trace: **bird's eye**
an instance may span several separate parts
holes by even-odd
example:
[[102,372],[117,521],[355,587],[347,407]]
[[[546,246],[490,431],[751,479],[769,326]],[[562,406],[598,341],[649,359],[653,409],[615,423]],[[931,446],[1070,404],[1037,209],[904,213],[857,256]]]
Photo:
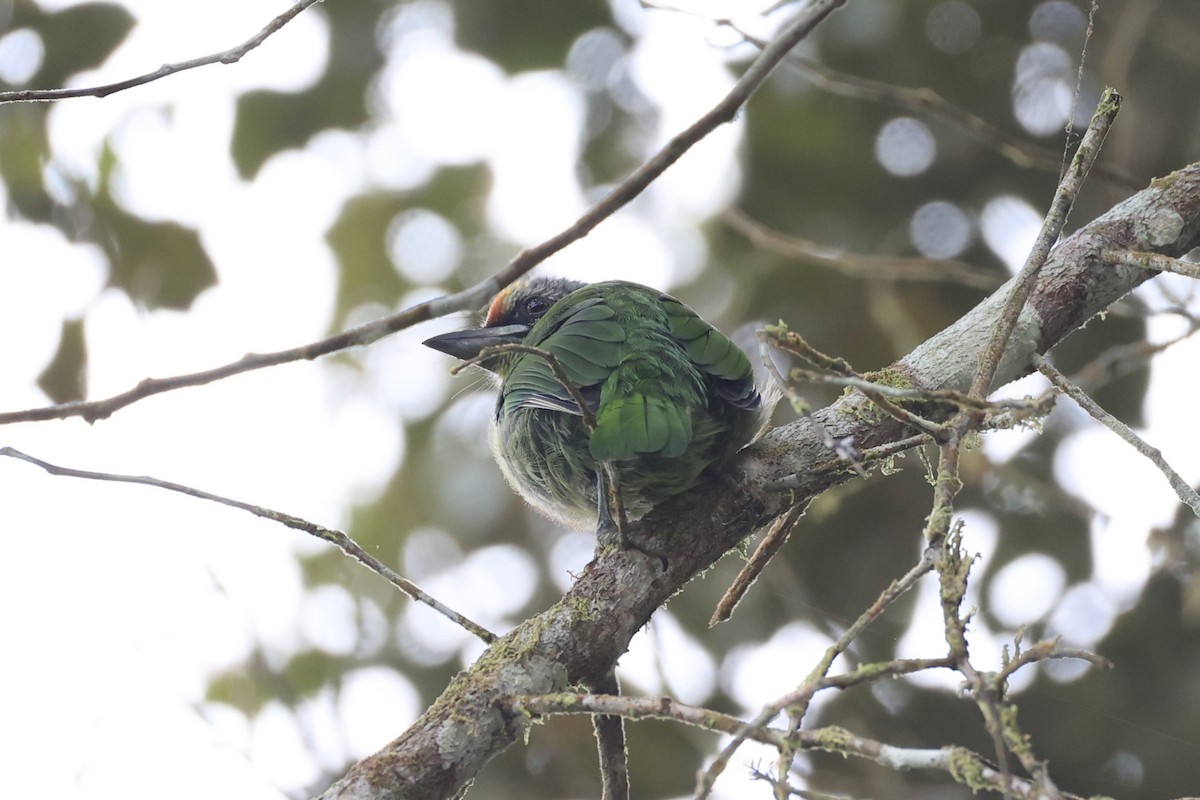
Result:
[[550,308],[551,304],[549,300],[542,296],[535,295],[527,299],[524,304],[524,311],[532,318],[538,318],[544,314]]

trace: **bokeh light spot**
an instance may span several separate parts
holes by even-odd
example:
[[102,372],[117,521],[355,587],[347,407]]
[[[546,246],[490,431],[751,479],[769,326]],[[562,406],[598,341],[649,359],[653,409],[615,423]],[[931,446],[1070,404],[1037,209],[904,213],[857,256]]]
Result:
[[985,243],[1005,264],[1014,274],[1024,264],[1040,229],[1042,218],[1026,200],[1010,195],[1002,195],[994,198],[985,205],[980,217],[980,226]]
[[960,0],[948,0],[931,9],[926,19],[926,35],[930,42],[936,49],[949,54],[957,54],[965,52],[975,45],[980,36],[982,25],[979,15],[969,4]]
[[565,63],[567,72],[584,87],[593,91],[606,89],[614,67],[625,52],[625,44],[620,35],[610,28],[597,28],[581,34],[572,44],[568,52]]
[[395,737],[397,731],[411,723],[418,716],[421,700],[419,694],[411,682],[395,670],[384,667],[369,667],[350,671],[341,678],[338,705],[347,746],[353,758],[362,758],[374,752]]
[[1037,6],[1031,14],[1029,22],[1029,32],[1034,39],[1057,42],[1073,49],[1082,45],[1087,25],[1087,19],[1082,10],[1072,3],[1065,0],[1049,0]]
[[410,209],[397,214],[389,225],[386,235],[387,249],[394,266],[401,275],[417,283],[436,283],[447,279],[459,265],[462,253],[462,240],[457,228],[442,216],[428,209]]
[[921,254],[928,258],[943,259],[951,258],[963,252],[971,243],[973,228],[971,220],[966,213],[955,204],[945,201],[934,201],[923,205],[916,210],[910,222],[910,238],[913,244]]
[[1049,635],[1063,635],[1068,644],[1089,648],[1107,634],[1115,620],[1116,610],[1107,595],[1093,583],[1086,583],[1070,588],[1060,601],[1051,617]]
[[11,32],[0,38],[0,81],[15,86],[22,85],[31,80],[40,69],[44,60],[45,48],[41,38],[34,30],[23,28]]
[[1066,575],[1058,561],[1047,555],[1039,553],[1030,553],[1012,560],[1001,568],[994,576],[989,587],[989,609],[1002,624],[1015,627],[1039,619],[1051,610],[1059,598],[1066,584]]
[[1071,56],[1060,46],[1047,42],[1037,42],[1026,47],[1018,58],[1013,90],[1013,112],[1018,122],[1030,133],[1039,136],[1047,136],[1062,129],[1069,117],[1074,94],[1075,68]]
[[923,122],[911,117],[901,117],[890,120],[882,127],[875,140],[875,154],[878,161],[889,172],[900,177],[910,177],[921,174],[931,166],[937,154],[936,143],[931,131]]

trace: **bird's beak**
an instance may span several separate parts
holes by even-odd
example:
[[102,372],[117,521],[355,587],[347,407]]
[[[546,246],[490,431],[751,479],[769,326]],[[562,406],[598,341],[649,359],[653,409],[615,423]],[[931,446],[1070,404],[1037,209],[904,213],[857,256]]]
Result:
[[508,344],[519,344],[530,331],[530,325],[514,324],[504,326],[476,328],[442,334],[425,340],[423,344],[439,351],[463,360],[469,360],[478,356],[485,348]]

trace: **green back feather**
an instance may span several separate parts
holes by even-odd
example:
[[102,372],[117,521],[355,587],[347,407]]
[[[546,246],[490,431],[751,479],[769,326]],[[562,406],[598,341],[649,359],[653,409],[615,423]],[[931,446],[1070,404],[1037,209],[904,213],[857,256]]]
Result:
[[[702,415],[709,438],[730,422],[722,422],[722,402],[743,410],[758,408],[759,400],[749,359],[730,340],[674,298],[641,285],[617,281],[583,286],[556,303],[534,326],[523,343],[552,352],[597,417],[589,444],[590,455],[597,460],[623,461],[643,456],[678,457],[687,452],[694,439],[696,415]],[[545,359],[533,354],[517,354],[505,372],[501,416],[522,408],[546,408],[579,415],[580,411]]]

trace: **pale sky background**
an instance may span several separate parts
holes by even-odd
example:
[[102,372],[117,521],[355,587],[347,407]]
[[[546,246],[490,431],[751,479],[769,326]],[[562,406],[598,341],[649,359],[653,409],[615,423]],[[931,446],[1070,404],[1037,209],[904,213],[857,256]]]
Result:
[[[109,266],[98,248],[70,243],[52,227],[0,220],[0,411],[46,405],[34,381],[56,351],[62,319],[85,320],[89,396],[106,397],[149,377],[177,374],[322,338],[331,321],[338,266],[325,237],[345,199],[368,188],[418,186],[441,165],[487,162],[496,181],[487,206],[494,230],[522,246],[534,244],[570,223],[589,202],[574,179],[587,71],[511,74],[453,45],[448,7],[426,0],[409,5],[379,37],[389,59],[375,86],[378,116],[366,131],[321,133],[303,148],[274,156],[251,183],[240,180],[228,156],[235,98],[247,89],[301,90],[322,74],[329,31],[318,4],[237,65],[205,67],[110,97],[59,102],[50,113],[53,159],[46,172],[95,185],[97,152],[108,141],[119,155],[120,203],[133,213],[196,227],[220,278],[187,312],[139,310],[123,292],[102,289]],[[258,640],[281,659],[312,644],[336,653],[371,646],[352,639],[352,597],[340,587],[305,593],[294,555],[326,548],[314,539],[231,509],[148,488],[55,478],[16,460],[0,459],[0,647],[0,758],[10,796],[70,798],[279,798],[313,780],[317,757],[330,767],[375,751],[422,711],[413,685],[392,670],[364,670],[293,711],[271,704],[255,717],[203,700],[207,676],[240,661]],[[345,527],[354,504],[372,499],[406,456],[402,420],[420,420],[452,400],[447,360],[417,343],[456,322],[440,320],[353,354],[366,368],[358,374],[329,363],[296,363],[146,400],[90,427],[77,419],[2,427],[0,442],[64,466],[158,476],[291,513],[330,527]],[[1172,518],[1179,504],[1162,475],[1064,399],[1051,422],[1073,430],[1054,468],[1068,490],[1102,512],[1092,522],[1095,575],[1071,586],[1053,558],[1030,555],[1010,564],[982,599],[1010,629],[992,632],[976,617],[974,653],[995,652],[1020,624],[1044,618],[1085,647],[1104,635],[1114,615],[1133,603],[1152,566],[1145,535]],[[703,268],[708,253],[693,224],[722,210],[737,195],[740,122],[721,128],[653,186],[645,198],[554,259],[549,268],[583,279],[628,278],[669,290]],[[826,634],[799,622],[719,664],[664,610],[620,662],[629,685],[701,704],[719,681],[750,713],[795,685],[780,663],[812,663],[828,643]],[[643,94],[660,106],[658,145],[703,113],[731,86],[734,77],[718,32],[700,17],[642,10],[631,0],[613,0],[620,26],[637,39],[626,66]],[[127,0],[138,25],[102,69],[70,78],[71,87],[115,80],[239,43],[289,4],[275,0],[212,0],[204,4]],[[420,575],[423,553],[457,548],[446,531],[429,529],[389,558],[446,603],[498,631],[513,625],[524,602],[510,576],[535,569],[531,556],[510,545],[457,554],[454,565]],[[913,215],[912,241],[929,255],[954,256],[979,237],[1013,268],[1023,260],[1043,213],[1015,196],[997,196],[978,210],[935,201]],[[1192,484],[1200,478],[1200,454],[1172,430],[1188,429],[1180,377],[1192,375],[1200,354],[1190,341],[1155,360],[1142,432]],[[459,264],[461,245],[455,228],[435,213],[416,209],[396,219],[388,246],[399,271],[436,286],[403,304],[440,292]],[[1013,115],[1035,133],[1062,129],[1074,73],[1074,56],[1039,40],[1021,58],[1043,66],[1014,100]],[[922,121],[898,116],[879,129],[875,157],[899,179],[921,173],[937,159],[936,143]],[[379,615],[376,636],[410,636],[436,660],[474,658],[478,645],[422,608],[414,608],[396,631]],[[930,41],[953,52],[980,34],[969,5],[951,0],[929,17]],[[37,36],[12,31],[0,40],[0,74],[11,80],[39,59]],[[567,533],[554,553],[561,586],[590,558],[591,536]],[[967,510],[966,546],[989,558],[997,526],[986,513]],[[1140,293],[1158,308],[1192,292],[1188,282],[1161,278]],[[1016,456],[1034,433],[986,436],[984,450],[996,461]],[[942,631],[915,628],[903,641],[904,655],[938,650]],[[464,475],[486,491],[506,490],[484,454]],[[471,426],[486,418],[491,401],[481,395],[456,400]],[[732,767],[718,784],[722,798],[739,797],[746,773]],[[1165,317],[1151,322],[1151,342],[1178,336],[1183,323]],[[1045,384],[1035,377],[1001,391],[1004,396],[1040,392]],[[688,3],[717,18],[747,3]],[[865,23],[887,16],[886,4],[863,2]],[[919,603],[937,604],[936,583],[924,582]],[[588,44],[601,52],[616,32],[600,30]],[[657,665],[651,634],[671,657]],[[747,746],[737,764],[764,755]]]

